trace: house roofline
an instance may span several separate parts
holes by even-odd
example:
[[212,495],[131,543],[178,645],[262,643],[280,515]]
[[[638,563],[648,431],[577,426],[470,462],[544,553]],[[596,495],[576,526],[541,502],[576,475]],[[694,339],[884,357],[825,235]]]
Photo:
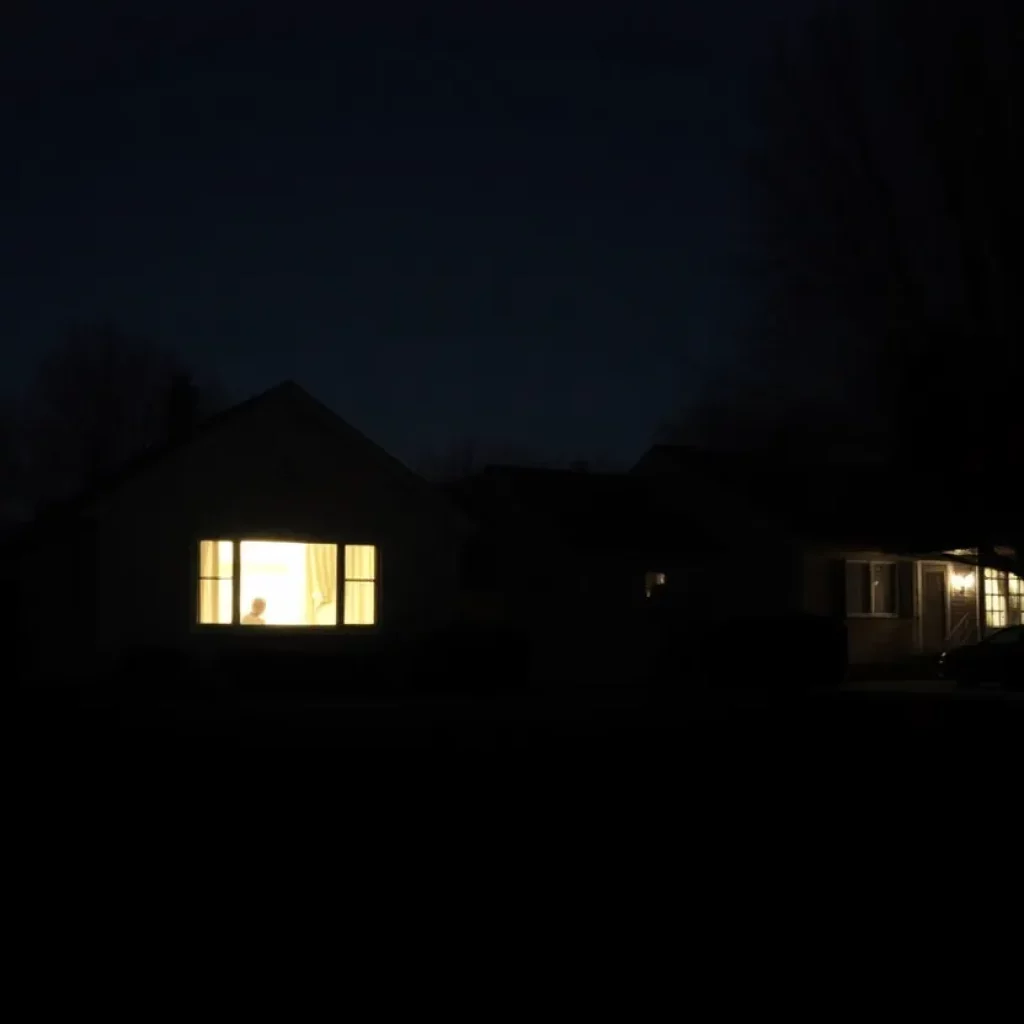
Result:
[[400,460],[350,424],[346,420],[292,379],[287,379],[267,389],[207,417],[185,436],[165,440],[149,447],[103,478],[85,487],[75,495],[46,505],[4,540],[8,543],[15,543],[24,538],[33,536],[37,530],[72,519],[94,507],[95,503],[116,493],[124,487],[198,441],[212,435],[270,401],[288,397],[309,409],[323,427],[373,450],[377,456],[399,468],[421,487],[424,494],[462,523],[465,519],[463,513],[434,488],[431,484]]

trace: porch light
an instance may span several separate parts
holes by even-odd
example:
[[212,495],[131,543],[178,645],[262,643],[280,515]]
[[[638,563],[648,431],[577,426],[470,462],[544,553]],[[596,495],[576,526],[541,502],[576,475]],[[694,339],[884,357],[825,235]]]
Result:
[[975,589],[976,581],[976,577],[973,572],[963,573],[958,573],[954,572],[951,577],[951,586],[954,593],[963,595]]

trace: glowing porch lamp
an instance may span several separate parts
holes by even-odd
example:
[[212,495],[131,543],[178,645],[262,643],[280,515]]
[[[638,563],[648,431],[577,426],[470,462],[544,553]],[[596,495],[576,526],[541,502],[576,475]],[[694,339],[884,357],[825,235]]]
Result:
[[976,577],[974,572],[961,573],[953,572],[951,579],[951,585],[953,592],[959,595],[965,595],[974,590],[976,583]]

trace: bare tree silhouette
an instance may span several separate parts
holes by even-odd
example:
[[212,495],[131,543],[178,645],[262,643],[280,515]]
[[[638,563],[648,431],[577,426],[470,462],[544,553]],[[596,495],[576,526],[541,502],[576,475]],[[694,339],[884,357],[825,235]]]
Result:
[[104,476],[147,447],[187,432],[218,403],[216,387],[199,385],[190,369],[170,351],[105,323],[76,326],[42,358],[20,421],[25,461],[24,486],[33,504],[61,498]]
[[866,5],[835,7],[818,14],[799,43],[780,47],[760,87],[757,124],[759,135],[752,157],[756,221],[752,264],[765,286],[751,358],[769,388],[801,387],[842,394],[849,422],[875,421],[890,454],[947,469],[974,468],[1005,472],[1022,466],[1024,406],[1020,401],[1024,282],[1021,243],[1024,215],[1024,6],[1014,0],[977,0],[969,5],[930,0],[887,0]]

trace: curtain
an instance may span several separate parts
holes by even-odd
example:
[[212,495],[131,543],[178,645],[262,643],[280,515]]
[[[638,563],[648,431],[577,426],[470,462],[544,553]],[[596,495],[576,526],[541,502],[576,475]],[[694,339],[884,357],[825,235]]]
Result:
[[233,560],[233,546],[231,541],[202,540],[200,544],[200,597],[199,622],[209,624],[229,624],[232,620],[232,598],[234,569]]
[[335,625],[337,621],[337,591],[338,571],[337,544],[307,544],[307,622],[311,625]]
[[372,545],[345,545],[345,571],[344,624],[349,625],[374,625],[376,618],[376,547]]

